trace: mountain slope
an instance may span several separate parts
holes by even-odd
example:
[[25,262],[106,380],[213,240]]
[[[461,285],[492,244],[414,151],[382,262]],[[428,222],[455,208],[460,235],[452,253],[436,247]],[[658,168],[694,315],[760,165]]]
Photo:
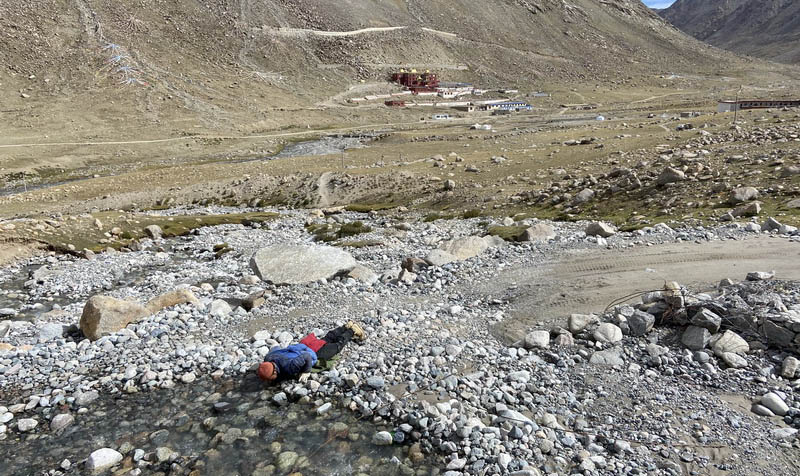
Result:
[[320,109],[320,103],[362,81],[383,81],[388,72],[404,65],[439,70],[447,80],[471,81],[490,87],[513,85],[524,87],[543,81],[570,83],[623,82],[654,78],[668,71],[712,71],[736,63],[736,58],[710,49],[674,29],[637,0],[502,0],[481,3],[470,0],[219,0],[212,2],[196,0],[4,0],[0,5],[0,99],[5,109],[24,113],[0,126],[14,132],[48,124],[61,134],[83,134],[101,124],[123,129],[136,124],[149,124],[162,132],[166,123],[178,132],[241,128],[257,130],[304,126],[335,116],[337,121],[352,121],[352,115]]
[[678,0],[669,8],[659,11],[659,14],[683,31],[701,40],[722,48],[740,53],[787,63],[800,63],[800,3],[795,0]]

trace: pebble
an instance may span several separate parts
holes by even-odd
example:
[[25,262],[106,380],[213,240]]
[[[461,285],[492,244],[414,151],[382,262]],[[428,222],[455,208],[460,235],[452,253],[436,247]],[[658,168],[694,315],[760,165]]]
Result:
[[99,474],[119,463],[123,460],[123,455],[116,451],[110,448],[101,448],[91,453],[91,454],[86,461],[86,469],[92,474]]
[[24,418],[17,421],[17,427],[20,432],[27,432],[32,430],[38,426],[38,421],[34,419],[30,418]]
[[392,445],[393,439],[392,434],[386,431],[381,431],[374,434],[372,440],[373,444],[380,446]]

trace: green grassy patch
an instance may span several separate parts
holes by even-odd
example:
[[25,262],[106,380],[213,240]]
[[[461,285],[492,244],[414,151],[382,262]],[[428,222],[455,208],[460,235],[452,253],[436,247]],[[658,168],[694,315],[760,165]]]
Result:
[[368,213],[374,211],[382,211],[392,209],[397,207],[398,205],[393,204],[389,203],[376,203],[374,204],[351,204],[346,206],[345,210],[353,212]]
[[488,234],[492,236],[496,236],[501,238],[507,241],[518,241],[520,237],[523,233],[528,227],[524,226],[492,226],[487,229]]
[[[72,252],[67,246],[72,245],[77,253],[85,249],[97,252],[110,248],[121,249],[146,236],[144,229],[152,224],[161,227],[163,237],[168,238],[186,235],[197,228],[227,224],[243,224],[262,223],[275,219],[279,214],[257,212],[214,215],[155,216],[135,214],[122,214],[118,212],[100,212],[92,215],[92,218],[69,224],[40,235],[38,239],[48,244],[53,250],[61,252]],[[118,228],[122,230],[117,237],[105,235],[111,228]],[[222,249],[214,249],[215,253],[222,251],[220,255],[230,251],[229,247]],[[96,226],[95,220],[99,220],[101,227]]]
[[372,231],[372,228],[366,225],[360,221],[356,221],[350,223],[342,224],[337,233],[337,237],[340,238],[358,235],[359,234],[368,233]]
[[423,217],[422,222],[432,222],[438,220],[448,220],[457,218],[457,215],[453,214],[447,214],[439,212],[430,213]]
[[319,241],[328,243],[357,235],[371,232],[372,228],[359,221],[340,224],[310,224],[306,226],[306,230],[314,236],[315,241]]
[[341,247],[358,248],[362,248],[376,246],[381,246],[383,243],[377,240],[362,240],[360,241],[343,241],[335,244],[334,246]]

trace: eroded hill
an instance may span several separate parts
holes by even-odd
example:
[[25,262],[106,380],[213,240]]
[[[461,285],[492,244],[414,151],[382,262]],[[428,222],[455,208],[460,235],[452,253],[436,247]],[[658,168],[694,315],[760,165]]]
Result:
[[705,42],[735,52],[792,64],[800,63],[800,3],[793,0],[678,0],[669,8],[660,11],[661,15],[681,30]]
[[210,130],[264,130],[353,121],[370,115],[329,109],[325,100],[363,81],[383,81],[389,71],[405,66],[434,69],[450,80],[467,80],[491,87],[512,85],[520,87],[542,82],[639,84],[668,71],[713,71],[736,63],[736,58],[706,48],[671,27],[636,0],[556,0],[477,2],[461,0],[391,2],[368,0],[349,1],[271,0],[181,1],[11,0],[0,3],[0,78],[4,113],[9,114],[0,131],[7,137],[30,137],[32,131],[65,136],[93,136],[110,127],[121,135],[132,129],[185,134]]

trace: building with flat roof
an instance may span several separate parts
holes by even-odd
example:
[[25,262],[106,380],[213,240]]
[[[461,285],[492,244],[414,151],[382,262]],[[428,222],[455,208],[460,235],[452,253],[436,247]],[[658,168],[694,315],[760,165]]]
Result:
[[724,100],[718,102],[718,112],[732,112],[744,110],[790,107],[800,107],[800,99],[794,100],[779,100],[757,99],[749,99],[741,100]]
[[501,110],[518,112],[523,110],[528,111],[533,110],[532,106],[522,101],[506,101],[502,102],[493,102],[482,105],[482,110],[488,111],[492,111]]

